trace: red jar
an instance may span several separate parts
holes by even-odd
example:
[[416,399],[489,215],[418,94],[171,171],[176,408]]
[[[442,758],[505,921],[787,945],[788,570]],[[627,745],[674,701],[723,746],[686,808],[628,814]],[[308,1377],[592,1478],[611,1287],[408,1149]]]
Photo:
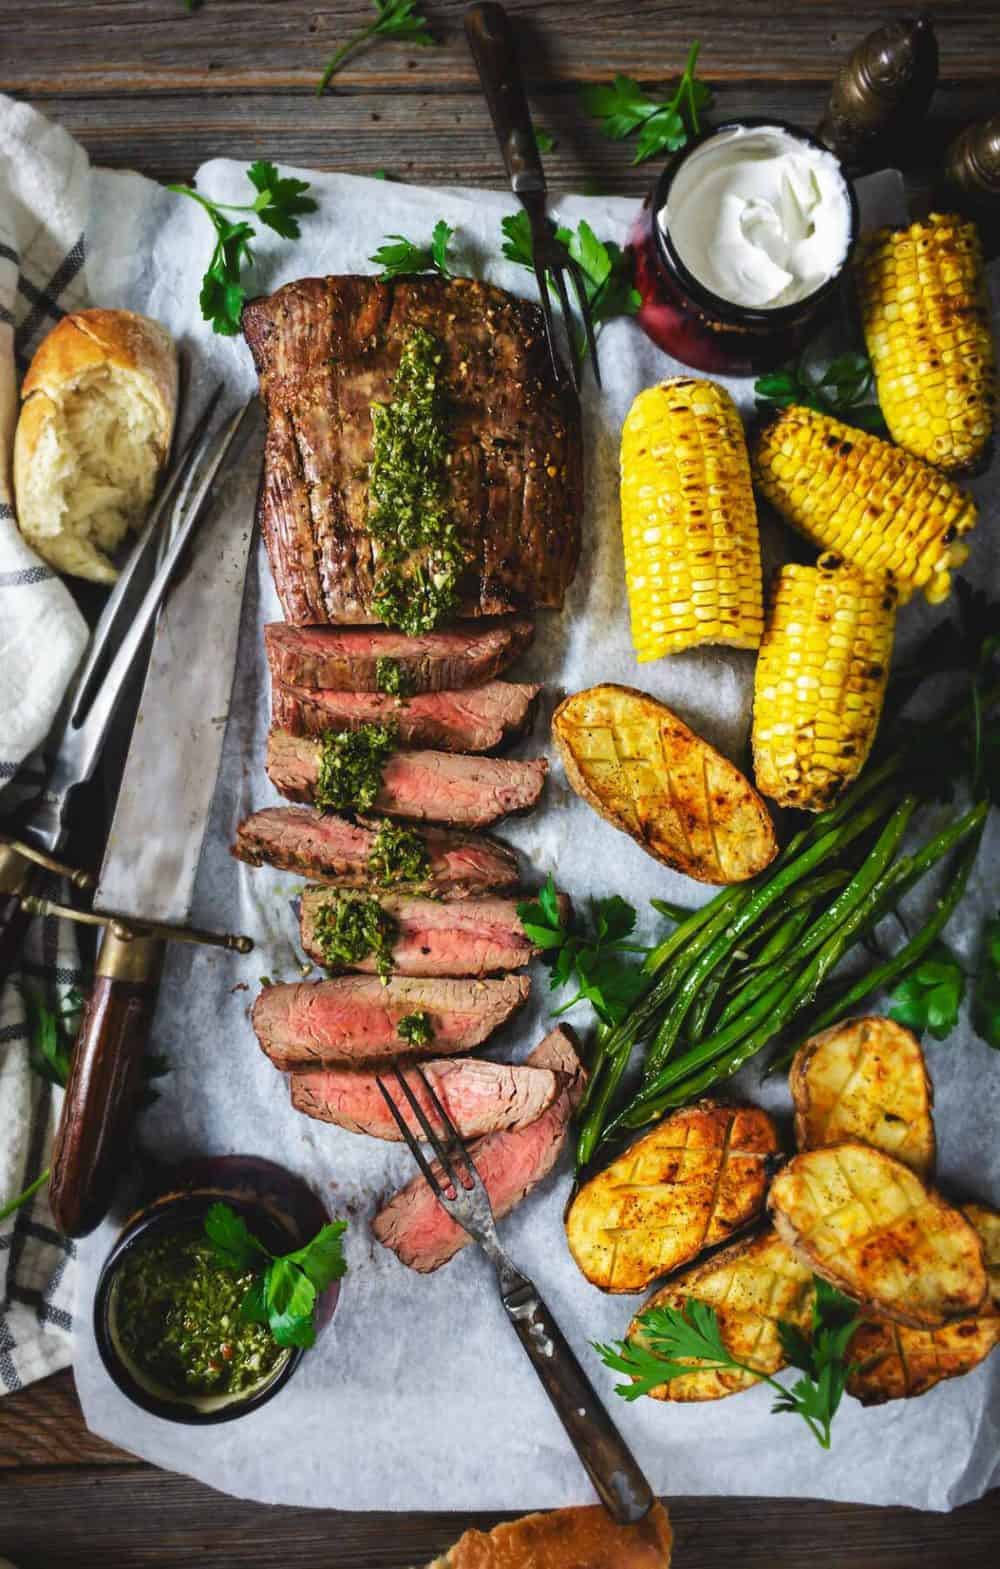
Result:
[[697,280],[685,266],[656,215],[664,208],[673,180],[685,160],[708,140],[738,129],[773,127],[828,154],[812,136],[791,124],[767,118],[750,118],[721,124],[695,138],[669,160],[638,214],[628,241],[635,260],[635,282],[643,301],[637,319],[650,339],[674,358],[697,369],[724,375],[747,375],[765,370],[793,358],[834,310],[858,235],[859,217],[855,193],[844,176],[850,207],[850,235],[846,254],[836,271],[816,291],[801,301],[765,309],[741,306],[716,295]]

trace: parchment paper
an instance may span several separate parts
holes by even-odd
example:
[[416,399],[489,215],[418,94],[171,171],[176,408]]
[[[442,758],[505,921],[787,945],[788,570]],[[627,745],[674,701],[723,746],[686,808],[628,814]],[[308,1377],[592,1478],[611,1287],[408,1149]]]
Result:
[[[89,1322],[95,1277],[117,1229],[111,1220],[81,1245],[76,1374],[88,1426],[140,1456],[239,1495],[267,1501],[364,1509],[519,1509],[587,1501],[590,1488],[498,1306],[488,1265],[471,1249],[431,1278],[416,1276],[370,1239],[368,1221],[380,1201],[413,1174],[407,1151],[313,1122],[291,1111],[284,1080],[261,1055],[247,1019],[260,977],[298,979],[290,875],[241,867],[227,853],[237,819],[275,799],[262,770],[269,701],[260,627],[280,614],[263,557],[250,570],[234,703],[194,904],[197,923],[250,931],[259,945],[248,959],[176,946],[170,952],[155,1024],[154,1049],[168,1053],[173,1067],[140,1131],[145,1145],[164,1161],[206,1152],[254,1152],[280,1160],[303,1175],[348,1220],[348,1275],[333,1325],[285,1392],[255,1415],[207,1431],[175,1426],[137,1411],[110,1383],[97,1357]],[[822,1453],[801,1422],[772,1416],[766,1388],[702,1408],[623,1403],[587,1342],[621,1337],[640,1298],[608,1299],[581,1279],[564,1246],[560,1216],[570,1182],[567,1163],[501,1229],[512,1256],[536,1279],[659,1492],[811,1496],[946,1509],[982,1493],[997,1477],[999,1358],[921,1399],[866,1412],[849,1399],[837,1420],[832,1454]],[[516,675],[546,682],[546,710],[521,755],[547,748],[547,718],[561,694],[604,679],[637,684],[670,702],[698,730],[738,760],[746,741],[752,657],[724,652],[686,655],[637,668],[629,641],[617,501],[617,447],[622,418],[637,390],[677,369],[630,322],[615,322],[600,335],[604,395],[586,387],[587,506],[582,560],[563,615],[540,615],[536,643]],[[209,373],[224,372],[235,403],[254,387],[249,355],[241,343],[216,339],[198,318],[197,293],[211,241],[203,213],[133,175],[95,174],[88,287],[93,301],[148,310],[179,336],[198,366],[193,403]],[[372,271],[367,259],[388,232],[423,240],[439,216],[453,224],[467,269],[524,294],[534,289],[527,274],[500,259],[500,216],[514,209],[510,197],[478,191],[434,192],[354,177],[312,175],[321,210],[295,246],[261,232],[257,280],[262,291],[308,273]],[[552,872],[576,902],[617,890],[644,909],[654,894],[695,904],[709,892],[659,867],[570,793],[556,762],[540,810],[499,830],[522,853],[529,879]],[[927,1044],[936,1090],[942,1179],[1000,1200],[997,1120],[1000,1061],[963,1025],[946,1044]],[[949,940],[968,955],[984,911],[994,905],[995,830]],[[538,967],[533,1005],[489,1048],[498,1056],[523,1056],[543,1034],[550,1004],[544,971]],[[560,200],[557,212],[624,241],[635,206],[630,200]],[[996,581],[996,473],[976,485],[983,510],[968,574]],[[885,175],[863,183],[864,210],[878,221],[903,215],[900,181]],[[215,161],[199,172],[199,186],[222,199],[247,200],[242,165]],[[932,613],[914,604],[901,617],[902,645],[918,635]],[[190,627],[191,658],[212,658],[212,627]],[[762,1098],[786,1112],[787,1092],[778,1084]],[[749,382],[731,382],[744,410],[753,407]]]

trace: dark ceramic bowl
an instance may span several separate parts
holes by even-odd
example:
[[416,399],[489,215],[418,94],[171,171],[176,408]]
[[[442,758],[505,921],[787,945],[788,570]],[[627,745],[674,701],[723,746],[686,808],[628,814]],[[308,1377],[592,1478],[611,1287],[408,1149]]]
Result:
[[705,131],[668,160],[641,212],[630,241],[636,256],[636,282],[643,300],[638,319],[651,338],[673,356],[695,367],[724,374],[746,374],[775,364],[795,353],[819,325],[836,299],[855,248],[859,232],[859,211],[853,187],[841,167],[850,206],[850,233],[846,254],[837,270],[818,289],[801,301],[766,309],[741,306],[716,295],[690,273],[658,219],[677,174],[689,156],[714,138],[737,129],[777,128],[833,157],[810,133],[793,124],[769,116],[729,120]]
[[[230,1205],[269,1249],[279,1254],[303,1245],[330,1219],[315,1193],[301,1180],[275,1164],[253,1157],[229,1156],[189,1163],[170,1172],[169,1189],[130,1217],[101,1269],[94,1303],[94,1326],[98,1349],[109,1376],[130,1400],[153,1415],[184,1424],[205,1425],[233,1420],[261,1407],[287,1385],[306,1354],[302,1348],[289,1348],[260,1382],[240,1392],[205,1395],[176,1393],[156,1383],[129,1357],[118,1332],[116,1316],[118,1288],[123,1261],[152,1240],[199,1226],[210,1206],[220,1200]],[[315,1316],[318,1333],[329,1323],[339,1297],[339,1280],[320,1296]]]

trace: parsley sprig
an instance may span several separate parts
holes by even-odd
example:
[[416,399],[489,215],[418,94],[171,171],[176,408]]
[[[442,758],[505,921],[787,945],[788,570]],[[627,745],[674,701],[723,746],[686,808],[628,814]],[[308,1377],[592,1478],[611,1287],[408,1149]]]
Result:
[[379,267],[381,279],[390,279],[404,275],[432,271],[446,277],[453,276],[449,261],[449,246],[455,230],[442,219],[435,224],[430,242],[424,245],[418,244],[399,234],[390,234],[369,260]]
[[853,352],[836,357],[818,377],[812,374],[802,359],[758,378],[754,385],[757,409],[763,411],[795,405],[804,406],[873,432],[882,432],[886,429],[884,418],[874,395],[874,372],[870,361],[865,353]]
[[307,1245],[283,1255],[274,1255],[249,1230],[244,1220],[227,1203],[214,1203],[205,1214],[204,1228],[218,1264],[238,1274],[252,1269],[257,1273],[240,1306],[240,1320],[267,1325],[276,1343],[284,1347],[298,1346],[307,1348],[315,1342],[314,1310],[320,1293],[347,1271],[341,1241],[347,1222],[337,1221],[324,1225]]
[[258,159],[247,169],[247,177],[258,193],[252,203],[243,205],[217,202],[187,184],[172,184],[167,189],[195,200],[208,214],[216,233],[216,245],[203,279],[200,295],[201,314],[218,335],[234,336],[240,331],[240,317],[246,294],[242,281],[243,270],[252,266],[254,256],[250,242],[256,238],[256,229],[246,218],[230,219],[228,213],[251,214],[284,238],[300,238],[299,217],[317,210],[317,202],[304,194],[309,188],[309,182],[280,176],[275,164]]
[[428,23],[417,9],[416,0],[374,0],[376,16],[371,24],[354,35],[332,55],[325,65],[316,90],[317,96],[321,96],[332,79],[349,57],[371,38],[383,38],[424,47],[434,46],[437,41],[430,32]]
[[555,1012],[559,1017],[580,1001],[588,1001],[601,1021],[612,1026],[623,1018],[644,984],[639,968],[627,962],[626,955],[647,953],[647,949],[628,941],[636,925],[636,910],[617,894],[594,903],[591,931],[576,931],[565,923],[551,873],[535,900],[518,904],[518,915],[526,935],[543,953],[551,967],[550,988],[555,991],[575,980],[576,994]]
[[830,1449],[832,1423],[841,1402],[851,1370],[845,1359],[852,1336],[861,1321],[855,1303],[816,1276],[811,1331],[807,1336],[798,1326],[778,1319],[777,1329],[788,1364],[803,1374],[791,1387],[761,1369],[732,1355],[725,1344],[717,1314],[713,1306],[692,1298],[680,1309],[661,1307],[647,1309],[636,1320],[644,1332],[645,1345],[629,1340],[609,1344],[593,1343],[604,1364],[628,1376],[628,1383],[616,1386],[616,1393],[631,1401],[676,1378],[700,1371],[742,1371],[769,1385],[778,1395],[771,1412],[799,1414],[823,1449]]
[[918,1033],[928,1033],[936,1040],[944,1040],[956,1027],[966,984],[965,972],[955,957],[943,943],[937,943],[900,981],[892,992],[889,1017]]
[[696,40],[690,47],[683,73],[673,93],[665,101],[649,98],[636,80],[619,74],[611,85],[591,85],[583,89],[583,102],[587,111],[601,121],[604,135],[612,140],[623,140],[638,131],[634,164],[638,164],[664,151],[672,152],[684,146],[690,137],[698,135],[700,130],[699,113],[711,103],[711,89],[695,75],[700,43]]
[[[595,331],[606,321],[617,317],[637,314],[642,304],[641,296],[634,286],[632,257],[613,240],[601,241],[586,221],[582,219],[576,230],[562,225],[556,229],[556,235],[580,269]],[[504,236],[502,252],[507,259],[527,268],[533,268],[533,245],[528,215],[523,210],[502,219],[501,226]],[[579,332],[573,342],[578,361],[586,355],[586,336]]]

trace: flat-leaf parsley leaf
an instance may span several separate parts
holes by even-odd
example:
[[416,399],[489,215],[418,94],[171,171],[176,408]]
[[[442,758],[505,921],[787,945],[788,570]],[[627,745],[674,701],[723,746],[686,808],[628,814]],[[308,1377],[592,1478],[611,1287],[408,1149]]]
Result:
[[584,108],[601,121],[604,134],[611,140],[623,140],[638,131],[634,165],[665,151],[672,152],[684,146],[691,136],[700,133],[699,113],[711,103],[711,90],[695,75],[700,43],[696,40],[690,48],[683,73],[673,93],[665,101],[649,98],[634,78],[618,74],[611,85],[592,85],[583,89]]
[[317,87],[317,96],[321,96],[333,77],[351,54],[355,52],[370,38],[385,38],[422,47],[434,46],[437,42],[431,34],[426,20],[417,9],[415,0],[374,0],[376,16],[371,24],[354,35],[332,55],[326,64]]
[[211,1205],[205,1216],[204,1229],[219,1265],[240,1274],[251,1268],[258,1273],[240,1305],[240,1317],[245,1321],[267,1323],[275,1342],[282,1346],[310,1347],[315,1339],[314,1312],[318,1296],[347,1270],[341,1240],[347,1222],[337,1221],[325,1224],[305,1246],[283,1255],[273,1255],[249,1230],[244,1220],[227,1204],[220,1202]]

